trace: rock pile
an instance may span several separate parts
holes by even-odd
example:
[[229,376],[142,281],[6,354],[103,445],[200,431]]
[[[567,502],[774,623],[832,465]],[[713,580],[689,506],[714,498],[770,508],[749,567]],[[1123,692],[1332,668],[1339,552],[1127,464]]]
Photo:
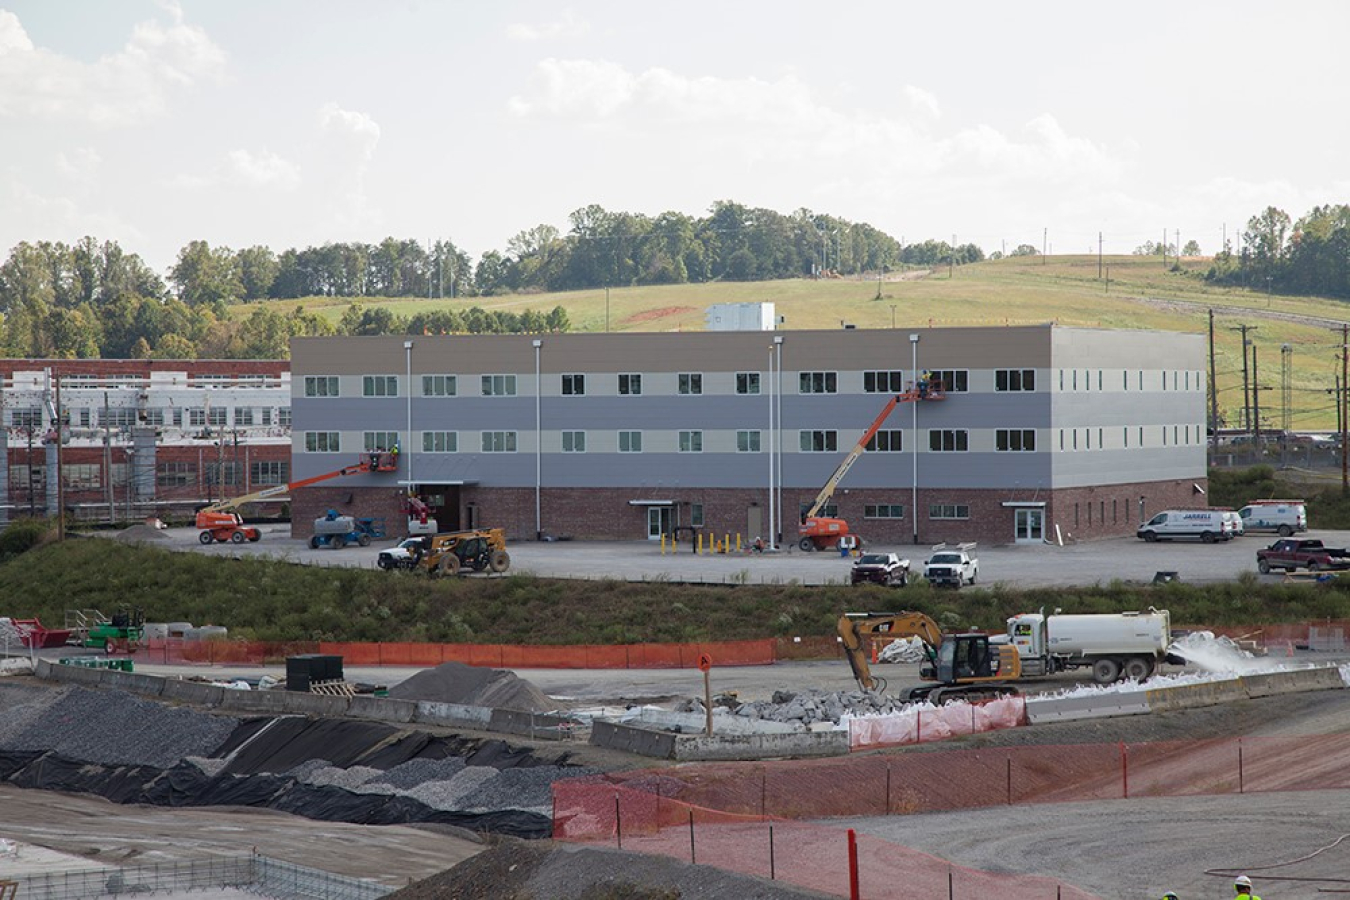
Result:
[[[770,700],[745,702],[729,708],[729,714],[749,719],[798,724],[804,728],[823,723],[838,724],[844,715],[865,716],[889,714],[907,707],[910,703],[897,698],[859,691],[824,692],[820,691],[775,691]],[[676,711],[703,714],[704,704],[694,697],[683,701],[676,707]]]
[[531,712],[542,712],[556,709],[558,705],[534,685],[509,671],[470,666],[461,663],[450,662],[419,672],[389,690],[389,696],[396,699],[448,703]]

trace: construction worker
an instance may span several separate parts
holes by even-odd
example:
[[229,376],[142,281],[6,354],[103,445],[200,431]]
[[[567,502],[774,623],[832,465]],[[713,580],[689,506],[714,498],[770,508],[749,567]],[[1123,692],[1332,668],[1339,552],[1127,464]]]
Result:
[[1176,893],[1171,891],[1167,891],[1162,896],[1162,900],[1179,900],[1179,899]]
[[1234,888],[1237,900],[1260,900],[1259,896],[1252,894],[1252,883],[1250,878],[1245,875],[1239,875],[1234,880]]

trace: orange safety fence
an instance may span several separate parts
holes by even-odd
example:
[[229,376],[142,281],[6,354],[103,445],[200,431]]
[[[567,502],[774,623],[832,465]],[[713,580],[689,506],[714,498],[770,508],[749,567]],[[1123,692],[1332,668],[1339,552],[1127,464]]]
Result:
[[149,638],[136,654],[151,663],[219,665],[280,663],[290,656],[317,653],[341,656],[347,666],[382,666],[433,667],[449,661],[484,667],[511,668],[609,669],[696,668],[701,654],[709,654],[717,666],[768,665],[775,661],[773,639],[690,644],[578,645],[492,645],[411,643],[269,642],[224,639],[188,640],[180,638]]
[[[841,827],[714,810],[625,786],[609,785],[599,792],[569,779],[554,783],[555,840],[609,844],[627,851],[658,855],[786,883],[837,896],[850,896],[850,831]],[[982,898],[1011,892],[1019,896],[1067,900],[1092,900],[1096,895],[1046,877],[996,874],[960,866],[917,850],[864,834],[855,836],[858,897],[873,900]]]
[[921,705],[912,705],[896,713],[880,716],[855,717],[848,720],[850,750],[931,742],[966,735],[1021,726],[1026,723],[1026,698],[1022,696],[1008,696],[977,703],[955,703],[935,708]]

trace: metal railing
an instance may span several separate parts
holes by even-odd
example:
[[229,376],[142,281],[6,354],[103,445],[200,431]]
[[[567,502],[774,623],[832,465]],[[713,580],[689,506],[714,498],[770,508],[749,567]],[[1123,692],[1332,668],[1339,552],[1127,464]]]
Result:
[[232,888],[272,898],[314,898],[318,900],[377,900],[394,891],[394,887],[298,865],[259,855],[134,866],[62,871],[9,877],[17,886],[16,900],[89,900],[126,894],[168,894],[202,890]]

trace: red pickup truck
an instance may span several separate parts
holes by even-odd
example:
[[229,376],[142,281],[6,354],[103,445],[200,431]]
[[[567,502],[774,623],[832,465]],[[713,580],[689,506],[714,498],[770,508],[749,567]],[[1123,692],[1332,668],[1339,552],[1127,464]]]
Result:
[[1305,569],[1312,571],[1348,569],[1350,565],[1350,552],[1342,548],[1327,548],[1319,539],[1283,539],[1275,542],[1265,549],[1256,551],[1257,565],[1260,572],[1268,573],[1276,569],[1292,570]]

